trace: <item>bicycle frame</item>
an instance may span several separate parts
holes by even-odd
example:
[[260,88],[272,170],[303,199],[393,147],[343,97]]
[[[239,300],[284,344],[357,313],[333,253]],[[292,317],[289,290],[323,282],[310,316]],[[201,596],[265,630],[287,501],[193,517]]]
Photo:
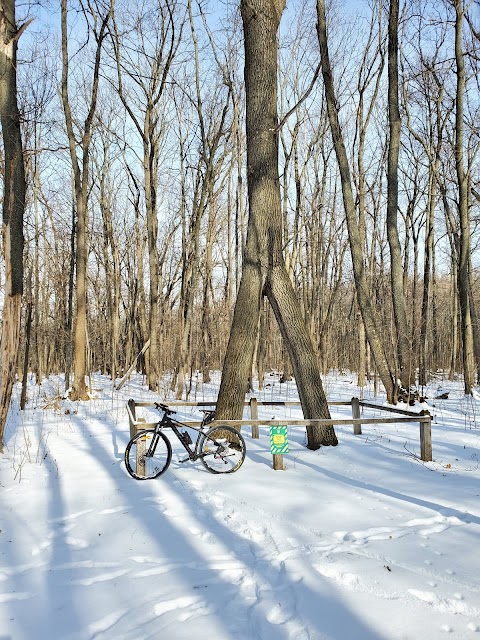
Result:
[[[199,452],[199,448],[202,440],[202,436],[206,438],[206,432],[203,430],[206,426],[206,421],[209,415],[206,414],[199,428],[187,425],[170,417],[169,412],[161,408],[165,412],[161,419],[156,425],[154,429],[154,436],[144,457],[151,457],[155,451],[158,441],[158,434],[165,428],[171,428],[173,432],[188,454],[188,458],[179,462],[185,462],[188,460],[195,461],[202,457]],[[190,447],[189,443],[184,441],[182,433],[179,430],[183,428],[188,428],[198,432],[194,447]]]

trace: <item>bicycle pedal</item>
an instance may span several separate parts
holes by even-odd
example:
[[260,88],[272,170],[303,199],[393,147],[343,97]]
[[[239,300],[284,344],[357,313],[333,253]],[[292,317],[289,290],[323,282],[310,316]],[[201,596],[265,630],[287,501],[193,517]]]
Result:
[[191,459],[188,457],[182,460],[178,460],[178,463],[184,463],[189,461]]

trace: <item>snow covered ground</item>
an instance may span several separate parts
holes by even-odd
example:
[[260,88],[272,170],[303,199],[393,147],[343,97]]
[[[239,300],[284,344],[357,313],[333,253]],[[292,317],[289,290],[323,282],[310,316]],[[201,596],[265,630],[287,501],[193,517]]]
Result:
[[[82,404],[53,400],[62,387],[61,380],[49,380],[40,387],[31,386],[29,404],[24,413],[13,407],[8,424],[6,452],[0,459],[0,640],[157,640],[288,640],[293,639],[378,640],[424,640],[480,638],[480,401],[462,396],[460,383],[436,382],[426,391],[433,415],[433,463],[420,462],[418,425],[366,425],[361,436],[354,436],[352,426],[338,427],[339,447],[307,451],[303,427],[290,428],[286,471],[273,471],[267,428],[261,429],[261,439],[252,440],[246,428],[247,460],[238,472],[229,476],[210,475],[201,464],[178,464],[176,457],[165,475],[153,481],[137,482],[126,473],[122,457],[129,435],[125,399],[155,400],[136,379],[114,394],[107,378],[94,378],[95,398]],[[335,374],[324,381],[330,402],[360,394],[352,376]],[[258,400],[296,399],[294,383],[280,385],[274,376],[268,389],[257,394]],[[301,418],[300,410],[276,408],[261,411],[260,417]],[[216,386],[195,390],[197,401],[215,397]],[[350,407],[333,408],[333,417],[351,416]],[[449,391],[449,399],[434,400],[440,391]],[[192,420],[190,409],[184,408],[181,413]]]

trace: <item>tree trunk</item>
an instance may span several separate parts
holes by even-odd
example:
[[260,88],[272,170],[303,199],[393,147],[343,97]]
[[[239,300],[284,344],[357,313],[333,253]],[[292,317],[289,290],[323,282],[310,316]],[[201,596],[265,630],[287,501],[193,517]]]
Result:
[[397,223],[398,197],[398,165],[400,142],[400,129],[401,125],[399,108],[398,89],[398,26],[399,0],[390,0],[390,6],[388,36],[388,83],[389,139],[387,173],[387,233],[391,259],[390,270],[394,316],[397,342],[398,373],[402,387],[408,391],[415,380],[412,362],[412,356],[406,308],[405,292],[403,286],[403,271],[402,258]]
[[32,321],[33,308],[32,291],[32,280],[30,272],[27,282],[28,289],[26,311],[25,330],[24,358],[23,363],[22,386],[20,402],[20,409],[24,410],[27,402],[28,382],[28,374],[29,362]]
[[23,225],[26,186],[19,109],[18,111],[16,77],[18,40],[24,27],[17,29],[14,0],[0,0],[0,117],[3,140],[5,167],[3,185],[3,222],[2,226],[5,267],[5,290],[0,347],[0,452],[3,452],[4,434],[15,375],[20,338],[21,303],[23,290],[23,250],[24,246]]
[[427,365],[428,341],[428,316],[431,303],[431,287],[432,265],[434,246],[434,215],[435,201],[434,186],[436,183],[432,170],[429,170],[429,188],[427,204],[425,232],[424,255],[424,266],[423,293],[421,311],[420,333],[419,344],[419,383],[422,387],[426,385],[428,381]]
[[70,251],[69,272],[67,298],[67,306],[65,322],[66,345],[65,354],[65,389],[67,392],[70,388],[70,377],[73,360],[73,344],[72,339],[73,317],[73,300],[74,290],[75,268],[75,249],[76,227],[76,219],[75,208],[72,204],[72,216],[70,238]]
[[[91,6],[83,9],[88,31],[92,31],[96,44],[91,94],[81,136],[81,159],[77,151],[77,136],[75,132],[69,93],[69,63],[67,5],[67,0],[61,0],[61,38],[62,60],[61,94],[74,181],[74,189],[77,219],[76,230],[76,305],[74,341],[74,385],[71,396],[75,400],[88,400],[88,391],[85,378],[87,371],[86,346],[87,330],[87,272],[88,242],[87,235],[89,172],[89,159],[93,128],[93,122],[97,105],[102,45],[105,37],[107,25],[111,15],[111,8],[106,8],[103,16],[96,14]],[[92,20],[93,26],[89,24],[89,16]]]
[[355,209],[349,165],[338,115],[338,110],[328,49],[326,29],[325,7],[324,0],[317,0],[317,29],[322,65],[322,69],[329,120],[341,179],[343,198],[347,224],[358,303],[362,316],[366,334],[370,345],[373,358],[386,391],[388,401],[395,404],[397,400],[395,378],[391,370],[384,346],[376,325],[375,316],[365,271],[365,264],[362,238]]
[[[315,352],[284,262],[282,242],[282,219],[278,165],[277,60],[277,32],[284,7],[284,0],[241,0],[241,9],[244,31],[246,106],[247,162],[249,214],[244,264],[223,371],[217,406],[218,418],[241,419],[245,393],[252,366],[262,298],[266,294],[274,312],[291,359],[305,418],[330,418]],[[307,428],[308,447],[314,449],[322,445],[338,444],[333,426],[311,427]]]
[[149,357],[149,366],[147,376],[148,390],[157,391],[160,376],[159,367],[159,278],[157,241],[158,235],[157,187],[158,178],[157,171],[157,164],[154,160],[158,152],[154,141],[155,135],[152,119],[153,105],[149,104],[146,111],[144,126],[144,149],[143,162],[145,194],[145,199],[149,276],[149,297],[150,303],[148,327],[150,344]]
[[470,258],[470,219],[468,205],[468,179],[465,171],[463,147],[464,139],[464,97],[466,82],[466,74],[462,44],[463,22],[464,13],[462,4],[462,0],[455,0],[455,10],[456,14],[455,29],[456,88],[455,154],[455,158],[458,187],[458,205],[460,224],[459,246],[458,287],[461,316],[461,325],[464,383],[464,390],[466,395],[471,395],[474,383],[474,348],[469,288],[470,282],[469,270]]
[[72,400],[88,400],[88,391],[86,383],[87,364],[86,359],[87,313],[87,258],[88,254],[87,241],[87,194],[80,190],[76,195],[77,210],[76,233],[76,304],[74,338],[73,348],[74,352],[74,386],[71,396]]

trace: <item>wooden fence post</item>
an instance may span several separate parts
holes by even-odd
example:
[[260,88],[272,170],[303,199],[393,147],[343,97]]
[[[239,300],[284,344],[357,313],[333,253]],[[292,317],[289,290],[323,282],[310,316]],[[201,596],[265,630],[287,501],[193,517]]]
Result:
[[[250,406],[250,418],[253,420],[258,420],[258,405],[256,397],[252,397],[249,402]],[[259,439],[259,425],[251,425],[251,433],[252,439]]]
[[423,409],[420,414],[422,416],[429,416],[429,421],[420,421],[420,436],[421,458],[422,461],[432,461],[432,450],[431,427],[431,416],[429,412]]
[[129,414],[130,430],[130,439],[134,436],[136,432],[136,428],[134,423],[136,421],[136,417],[135,400],[133,399],[129,399],[127,403],[132,417],[134,422],[132,422],[132,421]]
[[[145,448],[145,443],[143,439],[138,439],[136,442],[136,470],[139,475],[145,475],[145,462],[144,458]],[[134,399],[129,399],[127,403],[130,412],[129,416],[130,426],[130,437],[132,438],[138,431],[138,422],[144,422],[145,418],[139,418],[137,421],[136,412],[136,404]]]
[[[360,419],[360,406],[358,397],[353,397],[351,401],[352,411],[352,415],[353,419]],[[353,431],[354,435],[361,435],[362,433],[361,424],[354,423],[353,427]]]
[[273,454],[273,469],[276,470],[283,470],[285,469],[284,465],[283,454]]

